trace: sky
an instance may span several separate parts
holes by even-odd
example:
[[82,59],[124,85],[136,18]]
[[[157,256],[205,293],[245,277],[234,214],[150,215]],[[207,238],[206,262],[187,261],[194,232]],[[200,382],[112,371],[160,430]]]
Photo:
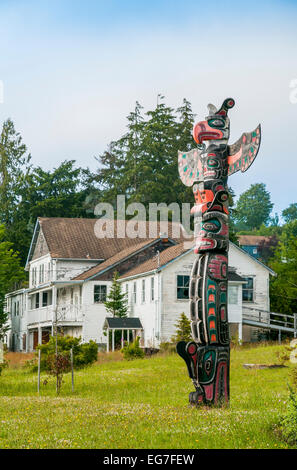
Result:
[[297,202],[297,152],[295,143],[297,130],[297,1],[281,0],[239,2],[226,0],[207,2],[199,0],[95,0],[0,0],[0,99],[0,124],[10,116],[32,156],[33,164],[48,169],[56,168],[64,159],[75,159],[78,165],[95,170],[98,164],[94,157],[103,152],[111,140],[116,140],[125,132],[126,118],[138,99],[146,111],[155,107],[159,93],[165,96],[165,103],[177,109],[184,97],[190,101],[198,121],[205,118],[209,101],[219,107],[226,97],[233,97],[237,104],[229,113],[231,124],[230,144],[237,140],[243,132],[251,132],[260,122],[262,126],[262,143],[257,159],[246,173],[238,173],[230,177],[229,184],[238,195],[255,183],[265,183],[278,214],[292,202]]

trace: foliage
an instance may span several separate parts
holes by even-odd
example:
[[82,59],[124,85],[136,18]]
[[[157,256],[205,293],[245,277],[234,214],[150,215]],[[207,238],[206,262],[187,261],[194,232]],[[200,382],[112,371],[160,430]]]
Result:
[[283,313],[296,313],[297,287],[297,241],[296,237],[297,233],[297,221],[294,221],[287,224],[284,228],[278,245],[275,251],[275,255],[269,264],[277,274],[277,276],[271,279],[270,288],[271,311]]
[[176,353],[176,344],[171,342],[162,342],[161,344],[160,342],[159,351],[161,353],[167,353],[171,354],[172,353]]
[[[59,396],[60,392],[63,380],[63,375],[68,372],[70,372],[71,366],[71,362],[69,353],[62,352],[58,352],[56,355],[52,353],[47,356],[46,361],[46,368],[49,374],[56,377],[56,391]],[[47,383],[47,381],[44,382]]]
[[297,219],[297,203],[291,203],[288,208],[284,209],[282,212],[282,216],[286,223],[293,221]]
[[287,410],[282,420],[281,424],[281,428],[282,434],[285,440],[292,444],[297,444],[297,393],[289,386],[289,397],[287,406]]
[[123,347],[122,352],[123,353],[124,359],[128,360],[139,359],[144,358],[145,355],[143,350],[139,345],[139,341],[140,341],[139,337],[137,337],[134,342],[127,344]]
[[9,364],[7,360],[4,359],[2,363],[0,363],[0,377],[1,375],[3,370],[8,367]]
[[191,109],[191,104],[184,98],[182,105],[176,111],[165,105],[163,96],[159,95],[156,108],[149,111],[143,117],[142,106],[136,101],[135,110],[128,115],[127,133],[118,140],[111,142],[108,148],[98,159],[100,166],[96,175],[93,179],[99,183],[102,191],[102,197],[105,201],[115,203],[117,194],[125,194],[129,202],[141,202],[146,205],[150,202],[163,202],[169,204],[173,202],[192,202],[193,197],[191,189],[184,186],[178,177],[177,168],[177,158],[178,150],[190,150],[194,144],[191,133],[194,120],[194,116]]
[[191,325],[190,321],[187,316],[183,313],[182,313],[177,323],[175,324],[176,328],[176,333],[171,339],[172,341],[176,343],[180,341],[184,341],[188,342],[192,340],[191,329]]
[[111,313],[114,317],[118,317],[122,318],[127,316],[128,308],[128,302],[126,293],[123,293],[121,284],[118,282],[119,274],[118,272],[114,272],[112,285],[108,294],[107,299],[104,303],[106,310]]
[[[57,339],[58,347],[58,353],[65,354],[69,357],[70,349],[73,349],[73,363],[75,368],[79,368],[93,363],[97,360],[98,348],[97,344],[92,340],[87,343],[81,343],[81,338],[72,337],[68,335],[63,336],[59,334]],[[45,344],[38,345],[37,350],[40,349],[41,351],[41,370],[48,370],[48,366],[47,359],[53,355],[55,355],[56,347],[56,338],[51,335],[49,342]],[[33,368],[36,369],[36,364]]]
[[[80,370],[75,379],[75,394],[71,393],[71,374],[65,374],[60,396],[57,400],[54,381],[50,381],[42,393],[42,399],[36,395],[36,375],[24,368],[8,368],[0,387],[0,415],[5,424],[1,429],[0,448],[22,448],[39,449],[43,448],[134,449],[179,449],[221,449],[225,448],[248,449],[275,449],[297,447],[283,440],[281,434],[273,431],[279,415],[285,412],[288,393],[286,382],[288,372],[286,368],[251,371],[242,367],[242,363],[271,363],[271,356],[281,347],[277,344],[259,345],[247,346],[231,351],[231,406],[227,409],[201,409],[198,413],[187,405],[189,393],[193,388],[182,359],[176,354],[154,355],[149,359],[110,361],[112,354],[101,354],[109,362],[101,362]],[[41,374],[42,381],[46,374]]]
[[267,224],[269,220],[271,211],[273,207],[270,197],[270,193],[267,191],[264,183],[258,183],[256,184],[252,184],[249,189],[241,194],[236,205],[234,217],[239,230],[246,229],[250,230],[257,229],[263,224]]
[[7,321],[8,321],[8,313],[4,311],[5,299],[5,294],[14,288],[16,288],[18,284],[24,277],[24,272],[20,265],[20,261],[17,254],[12,249],[12,244],[6,240],[5,242],[6,232],[3,225],[0,225],[0,341],[3,340],[9,328]]
[[258,252],[260,260],[267,265],[271,259],[274,255],[276,248],[277,247],[279,242],[279,238],[275,235],[271,235],[270,237],[265,239],[261,240],[258,246]]

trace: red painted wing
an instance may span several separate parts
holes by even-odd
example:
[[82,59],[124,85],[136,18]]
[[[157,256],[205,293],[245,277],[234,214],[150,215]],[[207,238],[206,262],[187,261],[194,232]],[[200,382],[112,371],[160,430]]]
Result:
[[194,149],[188,152],[184,152],[178,151],[178,168],[180,177],[183,183],[187,186],[192,186],[195,181],[202,181],[203,179],[202,163],[200,158],[201,152],[199,149]]
[[228,175],[235,173],[240,170],[244,172],[249,168],[255,159],[257,155],[260,146],[261,138],[261,128],[260,123],[257,128],[253,131],[249,133],[244,133],[237,142],[230,146],[228,146]]

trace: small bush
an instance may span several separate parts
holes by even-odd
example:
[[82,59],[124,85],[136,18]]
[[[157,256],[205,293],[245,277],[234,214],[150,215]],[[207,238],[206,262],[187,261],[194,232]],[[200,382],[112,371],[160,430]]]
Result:
[[0,377],[2,373],[2,371],[3,369],[7,367],[8,367],[8,361],[4,360],[1,364],[0,362]]
[[297,443],[297,393],[290,388],[290,393],[287,407],[287,411],[281,422],[281,428],[282,434],[285,440],[291,444]]
[[159,352],[162,353],[167,353],[169,354],[176,353],[176,345],[175,343],[167,342],[163,342],[161,343],[160,344],[160,348]]
[[[92,340],[87,343],[81,344],[81,338],[75,338],[67,335],[65,336],[58,336],[58,353],[70,355],[70,350],[73,349],[73,363],[75,368],[79,368],[91,364],[97,360],[98,351],[98,347],[96,343]],[[41,349],[41,370],[49,370],[48,358],[55,355],[56,349],[56,341],[55,337],[51,337],[48,343],[42,345],[38,345],[37,349]],[[37,367],[35,363],[33,367],[35,371]]]
[[129,344],[126,344],[121,351],[122,352],[125,359],[130,360],[144,358],[145,354],[143,350],[143,349],[140,348],[139,343],[139,337],[137,337],[135,341]]

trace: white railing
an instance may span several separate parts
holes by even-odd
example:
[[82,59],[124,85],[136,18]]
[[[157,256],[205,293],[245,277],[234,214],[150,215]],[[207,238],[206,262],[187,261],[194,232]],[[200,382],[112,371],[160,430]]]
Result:
[[[62,304],[57,306],[57,318],[58,322],[83,322],[83,316],[82,312],[80,308],[74,305],[68,305]],[[28,312],[28,324],[42,323],[47,322],[51,322],[55,320],[56,314],[52,305],[46,307],[42,307],[38,309],[30,310]]]

